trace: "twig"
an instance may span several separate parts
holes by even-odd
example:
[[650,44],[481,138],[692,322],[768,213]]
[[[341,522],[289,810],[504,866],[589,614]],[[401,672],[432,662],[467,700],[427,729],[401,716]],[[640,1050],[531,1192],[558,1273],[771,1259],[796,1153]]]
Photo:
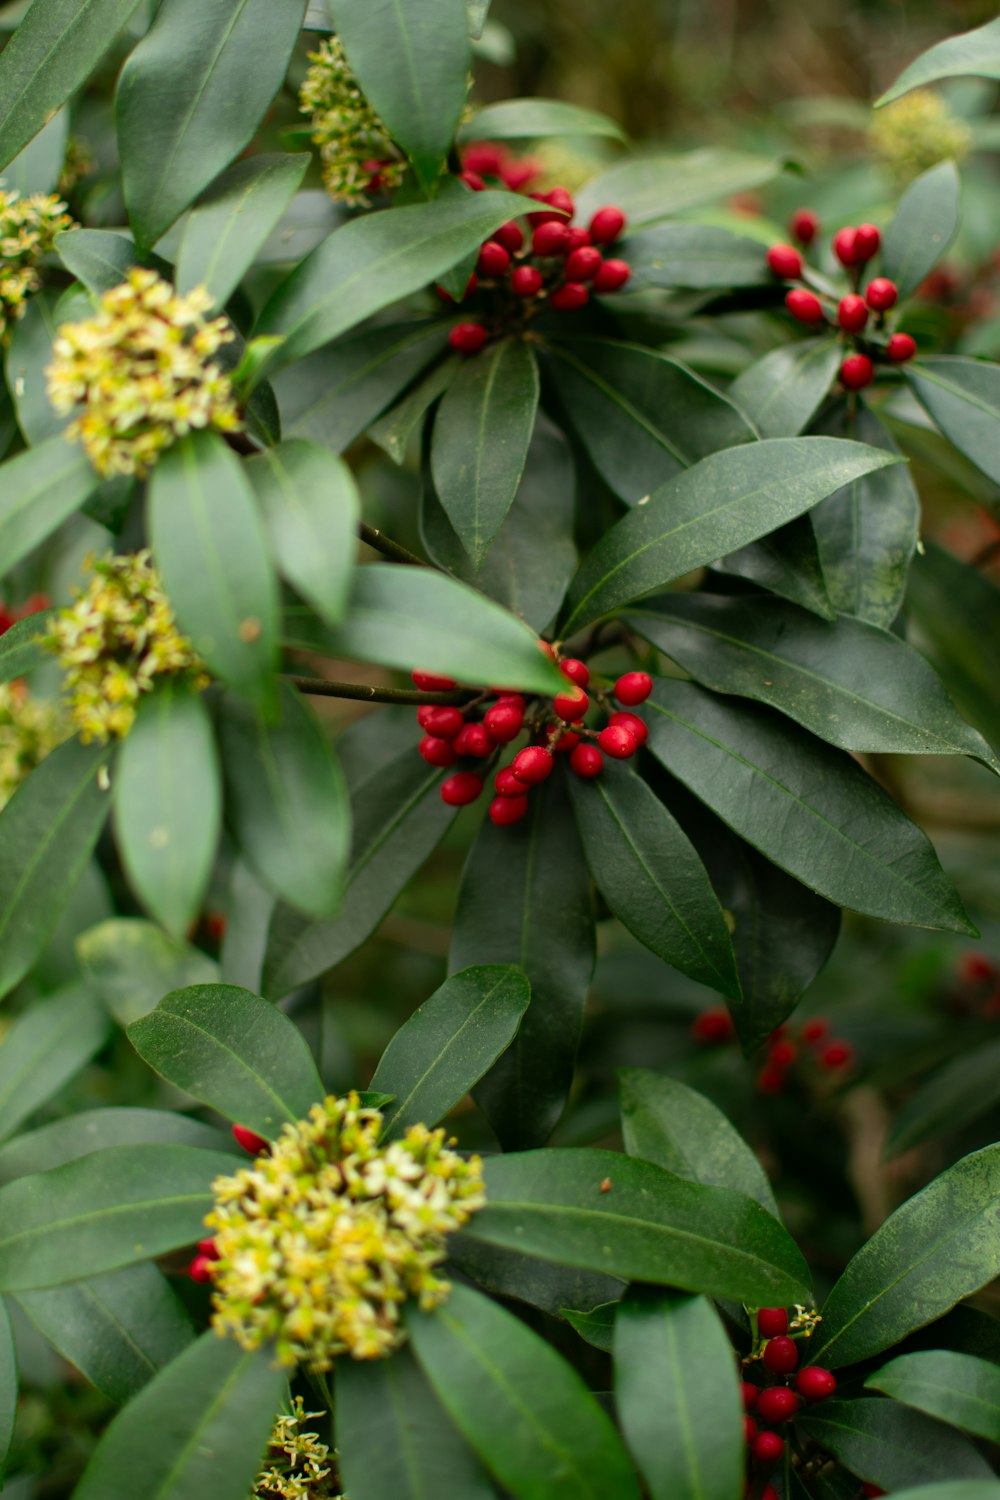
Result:
[[445,691],[429,691],[422,689],[399,689],[309,677],[293,674],[285,674],[287,680],[300,691],[308,695],[393,704],[426,705],[463,705],[476,695],[472,689],[457,689]]
[[400,544],[387,537],[377,528],[363,521],[359,525],[359,535],[362,540],[390,560],[399,563],[424,567],[429,566],[423,560]]

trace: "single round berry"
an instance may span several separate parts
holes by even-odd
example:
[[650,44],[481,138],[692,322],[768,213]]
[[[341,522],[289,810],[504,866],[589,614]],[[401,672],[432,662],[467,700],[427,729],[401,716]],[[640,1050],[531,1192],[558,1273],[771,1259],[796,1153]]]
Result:
[[565,221],[554,219],[541,224],[532,233],[532,250],[534,254],[543,257],[565,256],[569,249],[569,234]]
[[528,796],[512,797],[499,796],[490,803],[489,810],[489,817],[496,826],[509,826],[522,820],[528,811]]
[[453,707],[441,707],[425,705],[418,710],[417,718],[420,725],[429,735],[450,740],[455,738],[464,727],[464,718],[460,709]]
[[761,1466],[772,1466],[780,1460],[784,1451],[784,1441],[778,1434],[772,1431],[765,1431],[758,1434],[751,1445],[751,1455],[755,1463]]
[[477,262],[477,271],[483,276],[499,276],[505,274],[510,265],[510,253],[501,243],[494,241],[487,241],[482,246]]
[[456,761],[458,757],[451,741],[428,734],[421,739],[417,750],[421,756],[428,764],[441,768],[451,767]]
[[758,1309],[758,1331],[761,1337],[768,1339],[787,1335],[788,1329],[788,1315],[786,1309],[769,1307]]
[[591,237],[588,231],[580,226],[567,226],[567,254],[574,250],[592,244]]
[[854,1050],[848,1042],[838,1040],[830,1042],[822,1051],[819,1056],[820,1065],[827,1071],[837,1071],[845,1069],[853,1064],[855,1056]]
[[621,675],[614,684],[613,693],[617,701],[627,707],[633,707],[642,703],[649,697],[653,687],[653,678],[645,671],[634,671]]
[[555,208],[560,210],[572,218],[575,212],[575,202],[572,196],[565,187],[557,186],[542,196],[543,200]]
[[523,728],[524,717],[523,710],[513,703],[501,702],[492,706],[484,715],[483,724],[491,740],[496,744],[506,744],[516,738]]
[[425,671],[414,669],[411,673],[411,677],[415,686],[426,691],[450,691],[456,687],[455,681],[449,677],[433,674]]
[[540,271],[535,266],[523,265],[516,268],[511,277],[511,287],[515,295],[524,298],[530,298],[536,296],[543,286],[543,279]]
[[741,1391],[743,1407],[746,1412],[752,1411],[756,1406],[760,1389],[756,1385],[745,1381],[741,1383]]
[[773,1485],[768,1484],[761,1493],[760,1500],[779,1500],[778,1493]]
[[624,727],[636,737],[639,746],[647,744],[649,732],[647,724],[639,716],[626,711],[617,711],[609,717],[609,725]]
[[631,275],[631,268],[628,263],[620,259],[608,259],[603,262],[592,281],[592,287],[595,292],[602,293],[609,293],[619,290],[629,279]]
[[700,1014],[691,1022],[690,1033],[694,1040],[704,1044],[717,1045],[730,1041],[736,1035],[734,1023],[728,1010],[723,1006],[714,1006]]
[[771,1046],[768,1059],[770,1066],[786,1070],[793,1064],[797,1056],[797,1047],[791,1039],[782,1038]]
[[793,288],[786,293],[785,302],[787,310],[799,321],[808,325],[818,324],[824,321],[824,311],[819,298],[812,292],[803,288]]
[[793,246],[782,244],[776,244],[767,251],[767,262],[769,267],[774,274],[784,279],[795,279],[801,276],[803,267],[802,258],[799,252]]
[[802,208],[793,213],[789,222],[789,230],[792,236],[804,245],[809,245],[816,237],[820,228],[819,218],[812,209]]
[[505,157],[500,148],[490,142],[474,142],[464,149],[461,162],[462,168],[487,176],[499,177],[505,162]]
[[898,290],[894,282],[883,276],[872,280],[866,288],[865,297],[867,304],[872,310],[880,312],[890,309],[895,305],[898,299]]
[[204,1256],[211,1260],[216,1260],[220,1258],[219,1252],[214,1238],[208,1238],[199,1241],[197,1247],[200,1255]]
[[198,1255],[191,1262],[188,1268],[188,1273],[191,1279],[198,1283],[206,1283],[211,1282],[213,1261],[205,1255]]
[[783,1091],[786,1081],[786,1070],[767,1063],[756,1075],[756,1086],[759,1092],[769,1095],[777,1094]]
[[830,1031],[829,1023],[823,1018],[818,1017],[807,1020],[803,1025],[800,1034],[803,1042],[809,1045],[814,1045],[824,1040]]
[[890,360],[895,363],[903,363],[913,358],[917,351],[916,341],[907,333],[898,332],[891,335],[887,343],[885,352]]
[[624,214],[617,206],[609,205],[596,210],[589,223],[589,233],[593,242],[599,245],[612,243],[621,235],[627,222]]
[[974,951],[970,951],[960,956],[957,967],[958,976],[964,983],[975,984],[983,983],[994,978],[996,971],[994,965],[987,955]]
[[501,176],[505,186],[513,192],[519,192],[538,176],[541,169],[540,165],[534,158],[525,158],[520,160],[509,162],[502,169]]
[[845,226],[834,235],[833,242],[833,250],[837,259],[843,266],[848,267],[855,265],[859,259],[856,249],[856,238],[857,230],[852,226]]
[[797,1391],[806,1401],[813,1402],[827,1399],[836,1392],[837,1382],[834,1376],[826,1369],[814,1366],[808,1366],[798,1372],[795,1383]]
[[554,709],[558,718],[566,722],[572,723],[584,718],[590,706],[590,700],[586,692],[574,684],[554,696],[553,703]]
[[508,691],[502,688],[494,688],[490,690],[496,693],[498,705],[512,706],[523,712],[525,705],[525,700],[524,696],[518,693]]
[[451,347],[461,354],[467,356],[474,355],[481,351],[488,339],[488,331],[483,325],[472,322],[463,322],[452,328],[448,336]]
[[761,1420],[770,1425],[777,1425],[793,1417],[798,1409],[800,1402],[796,1393],[784,1386],[774,1386],[761,1391],[756,1409]]
[[593,779],[601,774],[604,764],[604,758],[597,746],[587,743],[579,743],[571,751],[569,762],[571,770],[578,776],[584,779]]
[[584,246],[571,252],[567,258],[565,266],[565,275],[567,280],[573,282],[586,282],[594,277],[603,263],[601,252],[594,246]]
[[459,180],[476,193],[486,189],[486,184],[482,177],[477,172],[469,170],[463,170],[458,175]]
[[504,766],[496,774],[494,780],[494,789],[500,797],[522,797],[526,795],[526,785],[515,776],[511,766]]
[[[552,747],[555,752],[568,753],[581,743],[581,735],[568,729],[560,734]],[[551,725],[551,730],[557,732],[559,726]]]
[[869,314],[869,309],[864,298],[856,294],[849,294],[841,299],[838,306],[838,323],[841,329],[850,333],[856,333],[861,331],[867,322]]
[[744,1433],[744,1440],[748,1446],[752,1444],[756,1437],[758,1431],[756,1421],[749,1414],[745,1414],[743,1419]]
[[573,658],[566,658],[559,665],[559,670],[565,677],[583,690],[588,686],[590,679],[590,670],[583,661]]
[[494,745],[483,725],[479,723],[471,723],[464,726],[452,742],[457,754],[461,757],[486,758],[491,752]]
[[492,239],[513,254],[521,249],[525,240],[524,232],[519,224],[514,219],[505,223],[493,232]]
[[441,798],[446,804],[458,807],[467,805],[476,800],[483,790],[483,781],[481,777],[472,772],[464,771],[455,774],[444,781],[440,789]]
[[524,748],[515,755],[511,768],[515,777],[521,782],[530,785],[538,784],[547,779],[553,770],[554,764],[551,752],[543,746],[533,745]]
[[769,1340],[764,1348],[763,1361],[767,1369],[774,1375],[786,1375],[795,1370],[798,1364],[798,1349],[794,1341],[786,1336],[779,1336]]
[[574,311],[583,307],[589,299],[589,291],[588,287],[579,282],[566,282],[553,293],[549,300],[550,306],[558,311]]
[[264,1138],[246,1127],[236,1123],[232,1127],[232,1136],[245,1152],[254,1156],[270,1150],[269,1142]]
[[874,378],[874,369],[871,359],[865,354],[855,354],[845,359],[841,365],[839,375],[842,385],[849,390],[859,390],[868,386]]
[[614,759],[627,759],[634,755],[639,747],[637,737],[623,725],[609,725],[598,734],[598,743],[602,751]]
[[874,257],[881,245],[881,235],[879,230],[874,224],[866,223],[856,227],[854,245],[856,263],[861,264],[865,263]]

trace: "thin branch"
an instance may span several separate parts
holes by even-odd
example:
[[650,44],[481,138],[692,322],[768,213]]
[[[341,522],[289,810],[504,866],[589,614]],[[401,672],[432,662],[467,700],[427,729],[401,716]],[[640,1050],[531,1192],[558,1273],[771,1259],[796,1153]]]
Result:
[[301,692],[310,695],[381,703],[419,705],[462,705],[477,696],[473,689],[457,689],[440,692],[434,692],[421,689],[398,689],[309,677],[293,674],[285,674],[288,681]]
[[362,540],[390,560],[399,563],[424,567],[429,566],[423,560],[400,544],[387,537],[379,529],[361,520],[359,524],[359,535]]

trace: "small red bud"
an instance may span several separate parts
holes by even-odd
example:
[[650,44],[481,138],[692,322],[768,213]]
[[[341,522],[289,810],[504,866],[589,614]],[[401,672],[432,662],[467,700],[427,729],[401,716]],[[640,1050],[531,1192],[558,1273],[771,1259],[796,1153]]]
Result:
[[564,221],[560,219],[554,219],[538,225],[534,230],[532,236],[532,250],[535,255],[545,258],[567,255],[569,248],[569,232]]
[[535,266],[523,265],[516,268],[511,277],[511,287],[515,295],[524,298],[535,297],[543,285],[543,279],[540,271]]
[[538,784],[547,779],[553,770],[554,764],[551,752],[543,746],[532,745],[524,748],[515,755],[511,768],[516,779],[529,785]]
[[494,776],[494,787],[498,795],[502,797],[522,797],[526,795],[526,785],[515,776],[511,766],[504,766]]
[[567,253],[577,249],[591,244],[591,236],[587,230],[579,226],[567,226],[568,245]]
[[478,722],[465,725],[452,742],[457,754],[462,757],[486,758],[491,752],[494,745],[483,725]]
[[474,355],[481,351],[488,339],[488,331],[483,325],[472,322],[463,322],[452,328],[448,336],[450,345],[459,353],[466,356]]
[[753,1410],[756,1406],[759,1393],[759,1388],[755,1385],[749,1382],[744,1381],[741,1385],[741,1391],[744,1410],[748,1412]]
[[270,1150],[270,1143],[263,1137],[244,1126],[235,1123],[232,1127],[232,1135],[237,1142],[247,1153],[255,1156]]
[[458,757],[451,741],[428,734],[421,739],[418,746],[418,753],[430,765],[441,768],[451,767],[456,761]]
[[829,1032],[829,1024],[827,1019],[816,1017],[806,1021],[803,1025],[801,1031],[802,1041],[811,1046],[825,1039]]
[[769,1307],[758,1309],[758,1330],[761,1337],[768,1339],[787,1335],[788,1329],[788,1315],[786,1309]]
[[856,227],[854,240],[855,262],[861,264],[867,262],[877,253],[881,245],[881,235],[879,230],[874,224],[866,223]]
[[777,1433],[770,1431],[765,1431],[758,1434],[751,1445],[751,1455],[755,1463],[764,1466],[772,1466],[780,1460],[784,1451],[784,1441]]
[[480,274],[493,277],[505,274],[510,265],[510,253],[503,245],[496,241],[487,241],[482,246],[477,263],[477,269]]
[[556,694],[553,700],[553,707],[558,718],[567,722],[572,723],[584,718],[590,706],[590,700],[586,692],[574,684],[565,690]]
[[592,241],[599,245],[612,243],[621,235],[627,222],[624,213],[616,206],[610,205],[598,209],[592,217],[588,226]]
[[195,1257],[191,1262],[188,1268],[188,1274],[193,1281],[203,1284],[211,1281],[212,1276],[213,1260],[203,1254]]
[[917,351],[917,344],[910,334],[898,332],[891,335],[886,346],[886,354],[893,363],[903,363],[913,358]]
[[600,775],[603,769],[604,759],[599,749],[594,745],[587,743],[579,743],[572,749],[569,762],[571,770],[578,776],[584,779],[592,779]]
[[859,390],[868,386],[874,378],[874,369],[871,359],[865,354],[855,354],[845,359],[841,365],[839,375],[842,385],[849,390]]
[[855,244],[857,231],[853,226],[846,226],[835,233],[833,240],[833,249],[836,257],[844,267],[854,266],[859,260]]
[[427,734],[444,739],[454,739],[464,727],[464,718],[460,709],[456,707],[425,705],[418,710],[417,716],[418,722]]
[[214,1238],[208,1238],[199,1241],[197,1247],[200,1255],[206,1257],[210,1260],[216,1260],[220,1258],[219,1252]]
[[511,220],[502,225],[493,232],[492,239],[513,254],[522,248],[525,238],[523,230],[515,220]]
[[815,212],[806,208],[796,210],[789,221],[789,230],[792,236],[804,245],[809,245],[816,237],[820,228],[819,220]]
[[506,151],[491,142],[472,142],[463,150],[461,164],[463,168],[487,176],[498,177],[506,162]]
[[641,671],[634,671],[622,675],[614,684],[613,693],[618,702],[627,707],[633,707],[642,703],[649,697],[653,687],[653,679],[648,673]]
[[820,1065],[827,1071],[837,1071],[845,1069],[851,1066],[855,1059],[854,1049],[850,1044],[844,1041],[832,1041],[822,1051],[819,1056]]
[[624,711],[616,711],[609,718],[610,725],[623,727],[634,735],[639,745],[643,746],[647,743],[649,732],[647,724],[638,715]]
[[736,1036],[735,1027],[729,1012],[724,1006],[714,1006],[700,1014],[691,1022],[690,1033],[692,1038],[699,1043],[716,1045],[728,1042]]
[[789,245],[781,244],[776,244],[767,251],[767,263],[772,272],[783,279],[795,279],[801,276],[803,267],[802,258],[798,250]]
[[863,297],[856,294],[849,294],[840,300],[838,308],[838,324],[844,331],[852,333],[860,332],[868,321],[869,309]]
[[489,817],[496,826],[509,826],[522,820],[528,811],[528,796],[514,797],[499,796],[492,801],[489,807]]
[[756,1422],[749,1414],[745,1414],[743,1419],[744,1435],[744,1440],[748,1446],[752,1444],[757,1435],[758,1430]]
[[638,739],[630,730],[621,724],[613,725],[609,724],[598,734],[598,743],[602,751],[613,758],[624,760],[634,755],[639,747]]
[[575,203],[573,197],[565,187],[557,186],[542,196],[542,201],[548,202],[551,206],[562,211],[572,219],[575,212]]
[[894,282],[883,276],[872,280],[866,288],[865,297],[868,306],[873,310],[881,312],[889,309],[895,305],[898,299],[898,290]]
[[484,716],[483,723],[488,735],[495,744],[505,744],[515,739],[522,729],[524,720],[523,710],[513,703],[499,702],[490,708]]
[[826,1369],[814,1366],[808,1366],[796,1374],[796,1390],[806,1401],[813,1402],[827,1399],[836,1392],[837,1384],[835,1377]]
[[588,686],[590,679],[590,670],[583,661],[573,658],[566,658],[559,665],[560,672],[572,682],[583,690]]
[[579,282],[567,282],[553,292],[549,300],[549,306],[558,311],[574,311],[583,307],[589,299],[589,291],[588,287]]
[[600,267],[593,278],[592,285],[593,290],[598,293],[612,293],[622,288],[631,276],[631,268],[628,263],[620,259],[607,259]]
[[758,1399],[757,1411],[761,1420],[769,1425],[777,1425],[794,1416],[800,1405],[800,1400],[796,1393],[784,1386],[775,1386],[762,1390]]
[[786,309],[800,322],[810,325],[824,322],[824,311],[819,298],[812,292],[803,288],[793,288],[786,294],[785,301]]
[[[568,753],[581,743],[581,736],[574,731],[566,730],[559,735],[552,748],[558,753]],[[551,732],[557,732],[560,726],[554,724],[549,727]]]
[[793,1064],[797,1055],[797,1048],[794,1042],[788,1039],[782,1038],[772,1045],[769,1052],[768,1060],[769,1066],[785,1070]]
[[785,1335],[769,1339],[764,1349],[763,1361],[767,1369],[774,1375],[786,1375],[795,1370],[798,1364],[798,1349],[794,1341]]
[[443,781],[440,790],[441,798],[446,804],[457,807],[468,805],[479,796],[483,788],[483,779],[473,772],[459,772]]
[[594,246],[584,246],[571,252],[568,256],[565,265],[565,275],[568,282],[585,282],[591,280],[597,273],[603,263],[600,251]]
[[418,688],[428,691],[449,691],[456,687],[455,681],[449,677],[433,674],[425,671],[414,669],[411,673],[412,680]]
[[474,192],[479,192],[486,189],[486,184],[482,177],[476,172],[468,170],[463,170],[458,175],[459,180],[462,182]]

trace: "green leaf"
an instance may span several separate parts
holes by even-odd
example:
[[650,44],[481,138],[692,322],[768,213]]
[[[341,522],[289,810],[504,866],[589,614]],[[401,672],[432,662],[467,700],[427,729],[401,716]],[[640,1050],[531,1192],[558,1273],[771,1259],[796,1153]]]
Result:
[[362,1361],[347,1359],[337,1362],[336,1395],[338,1471],[353,1500],[430,1500],[436,1496],[453,1496],[457,1500],[492,1500],[496,1492],[475,1456],[453,1424],[408,1348],[402,1347],[388,1359]]
[[41,1173],[11,1181],[0,1189],[0,1290],[21,1291],[73,1282],[194,1243],[202,1234],[203,1218],[212,1206],[211,1182],[216,1175],[233,1171],[233,1156],[183,1145],[115,1145]]
[[638,1288],[624,1298],[614,1323],[615,1401],[625,1440],[646,1482],[652,1500],[732,1500],[740,1489],[744,1463],[743,1411],[731,1344],[711,1303],[702,1298]]
[[453,139],[466,98],[469,62],[468,29],[465,0],[423,0],[417,11],[403,0],[328,0],[331,16],[363,94],[385,124],[391,137],[407,153],[424,188],[431,190]]
[[0,467],[0,553],[6,575],[84,503],[97,487],[100,478],[80,448],[67,442],[60,433],[6,460]]
[[18,788],[0,814],[0,844],[5,852],[0,864],[0,995],[6,994],[24,977],[44,948],[91,855],[108,813],[108,796],[99,778],[111,751],[106,746],[84,745],[72,739],[53,751]]
[[5,190],[16,192],[23,198],[36,194],[56,193],[65,161],[69,127],[69,112],[65,107],[52,114],[47,123],[4,169],[3,174]]
[[692,223],[669,223],[645,230],[624,240],[615,250],[633,268],[627,289],[634,291],[656,288],[685,288],[701,290],[766,286],[774,280],[767,265],[765,250],[760,241],[718,226]]
[[812,519],[813,514],[799,517],[766,536],[714,563],[714,570],[747,579],[827,620],[836,616],[828,594]]
[[985,1042],[952,1060],[920,1082],[894,1116],[885,1148],[886,1157],[891,1159],[914,1146],[943,1136],[956,1134],[971,1122],[988,1114],[1000,1103],[1000,1041]]
[[179,293],[186,294],[198,286],[204,286],[219,307],[224,306],[298,189],[310,160],[308,153],[291,155],[263,154],[236,161],[204,191],[190,214],[177,252],[175,282]]
[[520,482],[534,428],[539,394],[538,366],[532,347],[519,339],[503,339],[472,361],[464,379],[454,381],[446,391],[435,416],[430,458],[436,492],[455,531],[473,562],[480,565],[511,507]]
[[129,1026],[127,1035],[140,1056],[163,1077],[229,1119],[273,1140],[283,1125],[304,1119],[312,1105],[321,1101],[325,1092],[307,1043],[295,1024],[268,1002],[234,985],[201,985],[171,993],[163,998],[154,1011]]
[[327,237],[274,293],[261,314],[256,333],[283,335],[284,343],[273,357],[273,365],[291,363],[334,339],[383,308],[425,287],[479,246],[498,225],[526,210],[525,199],[505,192],[461,193],[430,203],[397,208],[354,219]]
[[7,1459],[16,1425],[19,1391],[19,1379],[16,1350],[8,1313],[4,1302],[0,1298],[0,1475],[5,1472]]
[[35,0],[4,49],[0,63],[0,166],[6,166],[43,127],[92,72],[138,5],[138,0]]
[[629,624],[706,688],[767,703],[831,744],[847,750],[872,753],[970,755],[997,772],[1000,768],[984,739],[957,714],[938,675],[912,647],[891,632],[844,615],[830,623],[777,598],[674,593],[629,616]]
[[756,434],[732,402],[686,366],[659,353],[634,346],[595,340],[577,340],[549,345],[547,366],[568,418],[604,480],[631,505],[677,473],[720,449],[750,441]]
[[786,1229],[757,1202],[731,1189],[692,1183],[657,1166],[612,1151],[569,1148],[523,1152],[488,1158],[485,1169],[487,1205],[473,1216],[464,1233],[470,1237],[544,1259],[696,1292],[734,1298],[751,1305],[785,1305],[810,1300],[808,1270]]
[[522,1500],[637,1500],[639,1487],[612,1423],[581,1379],[552,1347],[507,1311],[470,1288],[456,1284],[446,1304],[428,1315],[408,1306],[405,1317],[416,1357],[453,1421],[505,1489]]
[[154,924],[139,918],[112,918],[98,924],[80,935],[75,942],[76,957],[94,996],[102,1002],[123,1028],[151,1011],[165,993],[199,983],[209,983],[218,978],[218,965],[201,950],[167,934]]
[[572,1081],[586,998],[594,963],[594,928],[589,877],[562,777],[557,775],[532,793],[527,816],[513,827],[499,828],[484,820],[463,871],[449,959],[452,972],[474,963],[517,963],[529,977],[532,998],[514,1042],[475,1093],[505,1149],[542,1144],[549,1137],[563,1111]]
[[458,133],[459,141],[527,140],[550,136],[601,137],[625,141],[626,137],[620,126],[602,114],[560,101],[541,98],[513,98],[484,106],[462,125]]
[[730,149],[709,147],[679,155],[657,155],[634,158],[614,166],[590,180],[576,197],[577,222],[584,223],[596,209],[606,204],[616,204],[626,213],[631,228],[669,218],[688,208],[755,188],[777,176],[783,166],[779,160]]
[[941,79],[966,76],[1000,78],[1000,20],[995,20],[961,35],[950,37],[928,49],[906,68],[891,87],[876,102],[876,108],[884,105],[911,90]]
[[797,341],[770,351],[741,374],[730,388],[730,393],[764,438],[791,438],[802,432],[828,393],[843,354],[839,344],[829,337]]
[[805,511],[850,481],[896,460],[865,445],[824,438],[808,437],[760,441],[713,454],[659,487],[644,506],[638,506],[608,530],[583,563],[569,591],[571,611],[562,631],[566,636],[612,610],[663,587],[687,573],[747,544]]
[[221,825],[221,777],[210,716],[200,695],[181,682],[169,680],[141,701],[133,726],[122,747],[114,783],[115,831],[129,882],[149,912],[173,935],[181,938],[200,908],[213,868]]
[[785,870],[837,904],[891,921],[975,934],[974,930],[928,839],[855,761],[763,710],[725,701],[688,682],[663,682],[650,703],[650,748],[666,767],[739,834]]
[[896,283],[901,301],[912,295],[950,246],[958,230],[961,183],[953,161],[942,161],[923,173],[910,184],[901,198],[894,218],[883,237],[879,273]]
[[274,688],[272,672],[277,663],[278,591],[255,498],[238,458],[217,434],[203,430],[183,438],[160,459],[151,476],[149,523],[153,548],[169,599],[196,652],[219,677],[240,694],[263,708],[271,704]]
[[963,454],[995,483],[1000,483],[1000,366],[983,360],[949,357],[938,357],[921,361],[906,369],[906,377],[919,400],[944,434]]
[[1000,1441],[1000,1369],[989,1361],[965,1354],[941,1350],[927,1350],[897,1357],[868,1378],[865,1388],[879,1390],[907,1405],[993,1443]]
[[218,1129],[173,1111],[123,1107],[81,1111],[8,1140],[0,1149],[0,1184],[56,1167],[112,1145],[175,1144],[217,1151],[238,1150],[232,1140]]
[[961,1299],[985,1285],[1000,1272],[1000,1246],[996,1233],[997,1198],[1000,1193],[1000,1145],[993,1145],[963,1158],[896,1210],[855,1255],[828,1296],[812,1358],[833,1369],[869,1358],[940,1316]]
[[611,1353],[613,1349],[614,1327],[617,1312],[621,1302],[610,1302],[596,1307],[588,1312],[578,1312],[569,1308],[560,1310],[566,1320],[585,1341],[607,1353]]
[[755,1153],[726,1117],[710,1100],[677,1080],[647,1069],[628,1068],[620,1070],[619,1077],[623,1139],[627,1154],[653,1163],[678,1176],[704,1184],[732,1188],[756,1201],[777,1218],[778,1209],[770,1183]]
[[385,1110],[383,1132],[387,1137],[401,1135],[411,1123],[438,1124],[510,1045],[532,996],[525,972],[514,965],[488,965],[466,969],[450,978],[398,1029],[382,1056],[371,1082],[372,1089],[394,1095],[394,1103]]
[[[44,292],[28,299],[21,317],[14,322],[8,331],[9,340],[5,360],[6,385],[12,395],[19,429],[30,447],[36,447],[55,435],[61,435],[71,418],[57,413],[48,398],[46,372],[52,361],[58,304],[55,296]],[[86,293],[79,292],[81,298],[90,306]]]
[[963,562],[929,542],[910,570],[907,607],[962,712],[983,732],[995,747],[1000,747],[1000,706],[995,688],[1000,674],[1000,590],[976,568]]
[[140,1263],[70,1285],[20,1293],[15,1300],[45,1339],[101,1392],[118,1405],[130,1400],[157,1372],[185,1350],[194,1339],[194,1329],[183,1305],[161,1272],[150,1263]]
[[449,1263],[482,1288],[502,1298],[509,1298],[540,1309],[556,1317],[564,1316],[566,1308],[593,1308],[600,1304],[618,1300],[625,1292],[625,1283],[618,1278],[545,1261],[473,1240],[463,1234],[453,1238],[449,1251]]
[[979,1480],[956,1480],[941,1484],[921,1485],[917,1488],[909,1488],[905,1490],[893,1491],[893,1500],[1000,1500],[1000,1481],[993,1479]]
[[731,942],[724,915],[698,855],[669,811],[640,777],[628,768],[607,762],[601,776],[588,784],[575,777],[569,778],[571,800],[590,872],[613,915],[647,948],[675,968],[738,1002],[742,999]]
[[876,1397],[856,1400],[828,1402],[808,1410],[797,1425],[860,1478],[895,1491],[896,1486],[990,1476],[992,1470],[970,1441],[954,1430],[894,1401]]
[[266,1349],[248,1353],[209,1330],[157,1375],[134,1400],[117,1415],[101,1438],[77,1487],[72,1500],[134,1500],[137,1474],[142,1476],[143,1500],[246,1500],[259,1468],[287,1379],[286,1373],[273,1365]]
[[276,998],[330,969],[355,950],[372,933],[404,887],[441,840],[456,811],[441,800],[438,789],[443,774],[420,759],[414,745],[386,765],[377,766],[352,797],[353,843],[339,916],[327,922],[313,922],[285,906],[279,906],[272,923],[264,972],[265,993]]
[[[368,430],[368,436],[398,465],[405,464],[413,438],[422,428],[427,414],[464,368],[464,360],[455,353],[432,367],[395,405],[388,408]],[[455,537],[455,546],[459,558],[468,562],[467,555]]]
[[128,57],[117,83],[115,110],[126,207],[140,248],[150,248],[218,174],[247,146],[281,85],[304,16],[304,0],[165,0],[148,32]]
[[130,270],[144,263],[133,241],[124,235],[102,230],[78,228],[61,233],[56,237],[55,247],[66,268],[87,290],[94,298],[125,281]]
[[30,674],[49,658],[37,638],[46,633],[51,617],[51,611],[39,611],[16,622],[0,635],[0,681],[5,682]]
[[105,1010],[77,983],[33,1005],[9,1025],[0,1048],[0,1139],[6,1139],[86,1065],[107,1041],[110,1029]]

